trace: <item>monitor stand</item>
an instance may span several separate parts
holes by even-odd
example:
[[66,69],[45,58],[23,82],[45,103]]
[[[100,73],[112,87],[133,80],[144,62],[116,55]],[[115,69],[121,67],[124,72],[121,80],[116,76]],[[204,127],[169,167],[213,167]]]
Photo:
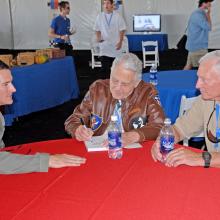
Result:
[[152,34],[154,32],[150,32],[146,31],[142,33],[145,35],[148,34]]

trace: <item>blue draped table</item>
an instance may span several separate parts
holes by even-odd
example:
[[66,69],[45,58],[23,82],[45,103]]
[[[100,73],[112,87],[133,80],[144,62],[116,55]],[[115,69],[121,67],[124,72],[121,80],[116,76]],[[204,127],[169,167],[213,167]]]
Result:
[[129,49],[129,51],[142,51],[142,41],[158,41],[158,46],[159,51],[163,51],[168,49],[168,39],[167,34],[163,34],[162,33],[158,34],[128,34],[126,35],[128,39]]
[[79,89],[76,74],[75,66],[72,57],[64,57],[66,58],[52,60],[47,63],[43,64],[38,64],[29,66],[12,68],[13,83],[16,88],[16,93],[14,93],[13,98],[14,101],[12,105],[5,107],[5,121],[7,126],[11,125],[13,121],[16,117],[22,116],[34,112],[50,108],[61,104],[71,99],[78,98],[79,94]]
[[[167,117],[171,118],[172,123],[174,123],[179,114],[179,110],[181,98],[182,95],[186,95],[186,97],[192,97],[197,96],[201,93],[195,87],[197,79],[197,71],[193,70],[176,70],[174,71],[162,71],[158,72],[158,85],[156,86],[159,93],[160,100],[163,108]],[[145,73],[142,78],[145,82],[149,82],[149,73]]]

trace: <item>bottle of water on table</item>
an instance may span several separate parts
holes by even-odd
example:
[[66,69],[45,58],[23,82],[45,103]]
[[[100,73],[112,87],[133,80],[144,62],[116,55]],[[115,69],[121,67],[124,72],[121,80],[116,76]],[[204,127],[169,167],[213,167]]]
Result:
[[157,65],[156,64],[152,64],[151,68],[150,69],[150,83],[156,86],[158,84],[157,71]]
[[163,161],[164,161],[167,154],[174,149],[174,135],[173,130],[171,124],[171,120],[168,118],[166,118],[164,122],[164,125],[160,132],[160,153],[161,151]]
[[109,148],[108,152],[109,158],[114,159],[119,159],[121,158],[123,153],[121,137],[121,130],[119,125],[117,116],[116,115],[112,115],[110,124],[108,128],[108,138]]

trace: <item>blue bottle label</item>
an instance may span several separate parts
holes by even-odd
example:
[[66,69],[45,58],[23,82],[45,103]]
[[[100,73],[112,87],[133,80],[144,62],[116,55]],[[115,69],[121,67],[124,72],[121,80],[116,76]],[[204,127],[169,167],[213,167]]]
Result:
[[157,72],[150,72],[150,77],[149,75],[150,80],[149,80],[151,84],[152,84],[156,86],[158,83],[157,76]]
[[151,80],[155,80],[157,77],[155,71],[154,73],[150,73],[150,78]]
[[160,139],[160,150],[162,154],[166,154],[173,150],[174,148],[174,136],[162,136]]
[[118,148],[122,146],[121,137],[121,132],[110,131],[109,133],[108,131],[108,135],[109,147],[112,148]]

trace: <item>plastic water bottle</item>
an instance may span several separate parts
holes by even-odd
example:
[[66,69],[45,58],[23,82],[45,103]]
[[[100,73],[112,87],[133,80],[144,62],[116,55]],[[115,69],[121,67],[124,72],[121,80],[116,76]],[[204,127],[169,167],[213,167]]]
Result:
[[166,118],[164,122],[164,125],[160,132],[160,153],[161,151],[163,161],[164,161],[167,154],[174,149],[174,135],[171,124],[171,120],[168,118]]
[[152,64],[151,68],[150,69],[150,83],[154,85],[157,85],[158,84],[157,73],[157,65],[156,64]]
[[111,117],[111,121],[108,130],[108,136],[109,148],[108,152],[109,158],[114,159],[120,159],[122,156],[123,152],[122,148],[121,135],[121,130],[118,124],[118,120],[117,116],[113,115]]

